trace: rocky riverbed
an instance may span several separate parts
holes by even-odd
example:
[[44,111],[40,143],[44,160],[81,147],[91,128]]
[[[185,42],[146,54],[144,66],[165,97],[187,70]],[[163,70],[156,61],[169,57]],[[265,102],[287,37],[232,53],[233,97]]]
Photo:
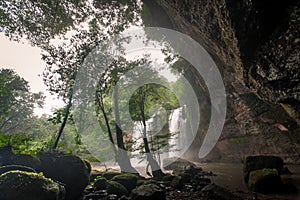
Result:
[[[167,161],[168,165],[164,165],[165,174],[160,180],[153,177],[145,176],[143,172],[145,168],[137,168],[141,175],[135,174],[121,173],[115,169],[104,167],[100,167],[92,163],[85,161],[74,155],[57,152],[39,152],[36,156],[16,154],[13,153],[10,147],[2,147],[0,150],[0,200],[17,200],[21,199],[28,200],[107,200],[112,199],[129,200],[150,200],[155,199],[160,200],[187,199],[231,199],[299,199],[297,195],[297,179],[293,179],[294,168],[291,168],[292,175],[283,175],[284,171],[289,172],[284,167],[283,161],[280,157],[272,156],[250,156],[245,159],[243,171],[240,164],[240,169],[230,166],[226,166],[219,164],[219,170],[212,165],[200,163],[194,163],[178,158]],[[233,181],[238,180],[236,187],[228,187],[226,180]],[[247,189],[244,184],[240,188],[238,183],[242,184],[244,180],[248,185]],[[236,179],[231,178],[232,173],[241,177]],[[270,194],[260,194],[265,192]],[[248,190],[249,187],[252,191]]]
[[[127,196],[120,196],[108,193],[103,185],[103,190],[99,190],[94,186],[90,185],[85,192],[84,200],[105,199],[165,199],[169,200],[178,199],[246,199],[291,199],[289,200],[296,199],[299,197],[296,192],[276,194],[262,194],[253,192],[248,190],[244,182],[242,164],[216,163],[199,163],[195,165],[189,166],[182,170],[174,170],[171,175],[172,170],[166,171],[167,173],[163,180],[155,180],[150,177],[137,177],[136,189],[132,190]],[[91,176],[93,180],[98,174],[102,177],[106,177],[109,179],[101,179],[102,183],[108,182],[113,179],[119,179],[112,176],[125,176],[114,169],[105,169],[104,167],[95,163],[91,165],[94,170]],[[296,166],[288,166],[292,169],[293,175],[283,175],[283,184],[295,184],[297,188],[298,173]],[[176,162],[172,168],[176,169]],[[142,173],[142,167],[140,171]]]

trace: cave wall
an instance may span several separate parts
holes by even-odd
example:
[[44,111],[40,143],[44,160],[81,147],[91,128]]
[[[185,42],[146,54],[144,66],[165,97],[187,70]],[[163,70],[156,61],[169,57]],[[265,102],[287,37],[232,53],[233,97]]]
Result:
[[[228,109],[226,120],[222,135],[214,149],[204,160],[209,161],[240,161],[245,155],[266,154],[281,155],[287,163],[300,163],[299,155],[300,133],[299,122],[300,116],[300,65],[299,56],[300,40],[299,31],[300,19],[299,15],[300,9],[299,0],[280,0],[276,1],[266,0],[212,0],[208,1],[188,0],[143,0],[144,5],[147,9],[147,15],[144,19],[145,24],[149,26],[158,26],[175,29],[188,35],[201,44],[210,54],[218,66],[223,77],[227,93]],[[205,86],[200,75],[196,73],[191,67],[187,67],[185,71],[186,76],[199,93],[205,92]],[[206,117],[203,113],[207,113],[209,100],[202,97],[199,101],[202,119]],[[199,132],[199,138],[203,137],[208,120],[202,120]],[[199,144],[194,144],[191,151],[199,148]],[[194,157],[198,156],[196,151]]]

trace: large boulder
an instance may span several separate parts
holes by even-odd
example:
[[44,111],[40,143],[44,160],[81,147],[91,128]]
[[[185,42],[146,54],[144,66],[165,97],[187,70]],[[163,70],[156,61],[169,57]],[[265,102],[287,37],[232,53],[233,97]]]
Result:
[[107,184],[106,190],[108,194],[114,194],[118,196],[119,197],[124,196],[122,195],[128,196],[129,194],[128,190],[121,184],[115,181],[108,181]]
[[244,159],[243,167],[244,175],[244,179],[246,183],[248,183],[250,172],[253,171],[262,169],[267,168],[272,169],[276,169],[280,176],[280,174],[283,168],[283,163],[284,165],[282,158],[281,158],[277,156],[269,156],[261,155],[259,156],[249,156]]
[[125,173],[126,174],[121,174],[113,177],[113,178],[110,180],[115,181],[123,185],[129,192],[133,190],[137,185],[138,176],[137,176],[133,174]]
[[21,200],[19,199],[26,200],[65,200],[65,187],[56,182],[48,178],[46,178],[40,174],[30,172],[18,171],[10,171],[5,173],[0,176],[0,199],[3,200]]
[[269,169],[265,168],[260,170],[251,171],[249,176],[248,187],[251,190],[255,192],[264,193],[277,193],[282,189],[283,185],[283,184],[279,175],[277,169]]
[[37,155],[41,162],[41,166],[39,171],[43,172],[46,177],[51,178],[65,184],[66,192],[66,200],[75,200],[80,199],[82,195],[85,188],[88,184],[90,175],[89,167],[78,157],[73,155],[60,153],[61,152],[41,152]]
[[133,190],[132,189],[131,195],[131,199],[134,200],[154,200],[152,199],[162,200],[166,199],[166,195],[164,191],[158,186],[155,184],[149,183],[151,184],[148,184],[142,185]]

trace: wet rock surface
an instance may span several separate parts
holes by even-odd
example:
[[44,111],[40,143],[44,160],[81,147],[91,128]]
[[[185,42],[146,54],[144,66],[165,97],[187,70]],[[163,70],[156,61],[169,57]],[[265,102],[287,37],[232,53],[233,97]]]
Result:
[[[83,200],[114,199],[131,199],[140,200],[165,199],[169,200],[178,199],[217,199],[224,195],[229,199],[236,196],[226,189],[221,187],[212,185],[211,188],[203,189],[211,184],[211,180],[208,178],[214,174],[210,172],[203,171],[200,167],[196,167],[192,164],[183,168],[175,172],[179,174],[166,174],[162,180],[155,180],[151,178],[137,177],[136,175],[122,174],[114,176],[109,180],[99,175],[92,184],[86,188]],[[135,182],[135,184],[130,184],[131,180]],[[109,187],[110,183],[114,186]],[[136,187],[130,190],[133,186]],[[127,183],[130,183],[128,186]]]

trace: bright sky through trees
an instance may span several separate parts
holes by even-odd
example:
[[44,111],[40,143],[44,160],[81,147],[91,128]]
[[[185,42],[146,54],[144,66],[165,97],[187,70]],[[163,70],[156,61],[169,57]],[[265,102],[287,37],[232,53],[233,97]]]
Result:
[[43,92],[47,97],[45,101],[44,109],[38,108],[35,109],[35,114],[39,115],[46,114],[51,114],[51,111],[55,108],[61,107],[65,104],[55,98],[55,96],[51,96],[46,90],[47,89],[43,82],[41,74],[45,66],[44,62],[42,61],[40,55],[41,51],[38,47],[33,47],[25,42],[19,42],[21,43],[11,41],[2,33],[0,33],[0,53],[1,57],[0,62],[0,68],[8,68],[13,69],[22,77],[28,82],[32,92]]

